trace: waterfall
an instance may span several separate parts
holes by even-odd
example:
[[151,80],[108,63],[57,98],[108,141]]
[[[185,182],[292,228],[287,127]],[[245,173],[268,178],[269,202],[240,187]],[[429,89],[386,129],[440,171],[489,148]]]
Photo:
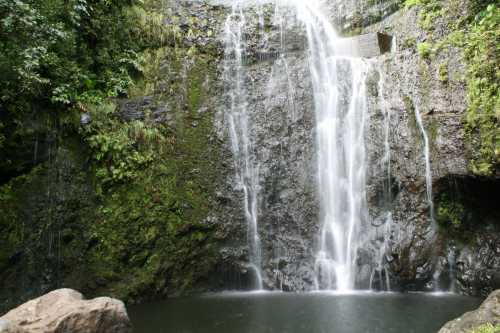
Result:
[[[289,78],[287,60],[285,56],[285,22],[280,6],[285,5],[296,10],[296,22],[304,29],[308,47],[307,54],[314,99],[318,194],[320,209],[320,227],[314,265],[316,289],[321,289],[345,291],[356,288],[358,250],[366,243],[366,233],[370,227],[366,196],[366,169],[365,130],[368,117],[366,79],[372,63],[360,58],[349,57],[352,46],[339,38],[327,16],[328,11],[319,0],[283,0],[273,2],[275,6],[273,21],[279,32],[279,53],[274,63],[282,68]],[[243,7],[252,2],[235,0],[225,25],[225,47],[224,80],[228,97],[227,120],[230,132],[237,182],[244,194],[245,217],[248,227],[249,266],[256,270],[256,288],[262,288],[262,263],[258,224],[259,166],[254,151],[250,120],[247,110],[247,99],[245,87],[245,62],[246,44],[244,39],[246,22]],[[262,1],[257,1],[256,14],[262,41],[266,41],[263,16]],[[292,81],[287,81],[292,120],[296,119],[296,111],[293,101],[294,91]],[[379,272],[386,246],[385,242],[380,247]],[[384,233],[390,232],[390,220],[386,222],[387,229]],[[275,268],[276,278],[280,276],[279,269]]]
[[364,138],[366,115],[366,76],[369,68],[368,63],[361,59],[341,56],[343,52],[339,38],[329,21],[324,15],[325,11],[318,1],[302,1],[296,0],[292,2],[297,6],[298,19],[305,25],[309,49],[309,59],[315,105],[316,119],[317,161],[321,224],[319,239],[319,248],[316,258],[316,288],[321,289],[335,289],[341,291],[354,289],[355,283],[357,251],[359,246],[360,228],[368,219],[365,191],[365,177],[366,171]]
[[433,199],[432,192],[432,174],[430,158],[430,146],[428,136],[423,123],[421,115],[419,109],[415,104],[414,109],[416,120],[417,125],[421,133],[423,139],[424,145],[424,151],[425,169],[426,191],[426,198],[428,203],[432,228],[434,228],[435,224],[435,219]]
[[[432,172],[430,158],[430,147],[428,135],[425,129],[420,111],[416,104],[414,107],[415,116],[417,125],[421,133],[423,140],[424,145],[423,149],[425,165],[426,196],[427,201],[429,209],[429,215],[431,223],[431,231],[432,239],[436,237],[435,231],[436,229],[435,215],[433,199],[433,195]],[[433,282],[435,291],[439,291],[439,287],[438,278],[441,273],[440,271],[442,268],[435,264],[435,270],[433,276]]]
[[455,270],[456,262],[456,255],[455,250],[456,250],[454,246],[450,246],[448,249],[447,259],[448,267],[448,274],[449,284],[448,291],[452,293],[455,292],[455,286],[456,274]]
[[261,270],[261,255],[260,240],[258,230],[258,203],[259,181],[259,166],[253,154],[253,143],[250,137],[249,128],[250,127],[245,88],[245,78],[244,65],[246,48],[244,39],[245,17],[241,6],[236,1],[226,20],[224,30],[225,40],[224,79],[228,103],[228,111],[226,115],[229,126],[234,165],[236,173],[237,187],[243,191],[244,199],[243,203],[245,218],[247,225],[247,241],[249,249],[249,268],[255,272],[255,289],[263,289]]
[[[389,272],[387,268],[386,255],[391,245],[391,239],[393,222],[392,213],[392,195],[391,162],[390,131],[391,133],[391,109],[385,98],[385,77],[383,71],[378,71],[379,76],[378,87],[379,106],[383,115],[384,133],[384,152],[381,161],[381,168],[384,174],[383,183],[383,213],[378,223],[374,223],[376,228],[375,255],[374,262],[375,266],[372,270],[369,283],[370,289],[391,290]],[[374,284],[376,275],[378,278],[378,285]]]

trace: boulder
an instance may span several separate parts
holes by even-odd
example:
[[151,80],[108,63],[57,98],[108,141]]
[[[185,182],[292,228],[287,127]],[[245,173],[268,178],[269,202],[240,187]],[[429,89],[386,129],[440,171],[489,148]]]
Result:
[[490,323],[496,327],[496,325],[500,325],[500,290],[496,290],[490,294],[477,310],[465,313],[464,315],[447,323],[438,333],[469,333],[473,329],[482,325]]
[[90,300],[85,300],[80,292],[69,289],[59,289],[28,302],[12,310],[0,318],[0,333],[64,333],[68,332],[77,333],[128,333],[132,331],[131,324],[123,302],[107,297],[101,297]]
[[3,333],[27,333],[17,325],[9,321],[4,319],[0,319],[0,332]]

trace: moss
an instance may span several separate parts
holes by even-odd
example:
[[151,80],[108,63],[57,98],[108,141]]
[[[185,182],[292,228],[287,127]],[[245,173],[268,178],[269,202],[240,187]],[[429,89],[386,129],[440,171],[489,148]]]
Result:
[[[219,146],[212,141],[214,112],[209,101],[218,88],[215,79],[217,64],[212,53],[192,48],[166,46],[160,49],[146,51],[143,56],[142,73],[128,93],[133,98],[139,99],[149,95],[152,101],[139,120],[125,121],[120,117],[118,101],[110,100],[103,104],[86,106],[92,122],[77,133],[67,128],[54,132],[55,139],[50,159],[0,187],[0,209],[3,213],[0,219],[2,249],[0,253],[0,307],[13,305],[53,288],[64,286],[78,289],[90,296],[106,294],[133,302],[186,292],[205,286],[218,258],[215,227],[205,224],[205,218],[213,210],[215,186],[220,183]],[[152,115],[159,110],[164,120],[160,123]]]
[[445,61],[441,63],[440,63],[437,70],[437,76],[439,81],[443,83],[447,83],[449,79],[448,70],[448,63],[449,62]]
[[494,325],[490,323],[486,323],[488,324],[484,324],[470,330],[470,333],[499,333],[500,331],[500,325]]
[[410,37],[403,39],[400,46],[404,49],[415,49],[417,44],[415,37]]
[[0,188],[0,222],[2,249],[0,256],[0,307],[14,305],[27,297],[34,296],[56,287],[64,285],[64,277],[79,265],[85,252],[88,226],[92,224],[95,208],[95,199],[89,177],[85,170],[85,162],[83,158],[85,150],[75,138],[66,137],[63,141],[52,146],[49,160],[40,164],[24,175],[16,177]]
[[417,43],[417,49],[419,56],[423,59],[430,59],[432,55],[432,45],[429,43],[427,42]]
[[356,36],[362,33],[363,25],[363,15],[359,12],[354,12],[348,22],[344,22],[346,23],[343,25],[348,27],[342,30],[342,35],[345,37]]
[[405,0],[403,1],[406,8],[410,8],[414,6],[421,5],[424,3],[424,0]]
[[[464,4],[459,1],[434,2],[427,0],[407,0],[407,6],[420,6],[419,21],[421,26],[427,33],[427,41],[417,46],[419,55],[429,62],[435,53],[446,51],[451,47],[462,49],[466,67],[465,83],[467,87],[467,110],[463,120],[465,135],[469,158],[469,168],[472,173],[481,176],[494,176],[500,172],[500,127],[498,123],[500,116],[499,112],[500,108],[500,90],[498,82],[498,66],[499,60],[497,44],[500,37],[500,33],[497,28],[500,23],[500,12],[497,4],[486,1],[468,1],[464,13]],[[449,79],[446,63],[441,63],[437,68],[437,79],[446,84]],[[434,26],[439,26],[438,32],[434,34]]]
[[420,140],[420,136],[417,124],[417,121],[415,113],[415,107],[412,100],[409,96],[405,95],[403,95],[403,101],[408,121],[408,126],[412,133],[415,138],[419,138],[416,140]]
[[494,234],[498,233],[500,225],[496,222],[500,221],[500,216],[496,208],[499,188],[498,187],[498,181],[493,181],[487,178],[469,177],[447,177],[435,185],[438,193],[435,197],[436,219],[440,227],[440,231],[445,239],[453,239],[465,245],[475,242],[477,234]]
[[458,229],[462,226],[462,221],[464,217],[465,210],[463,205],[459,202],[451,201],[445,194],[439,199],[439,203],[437,207],[437,220],[441,225],[448,226]]
[[497,5],[490,5],[482,14],[479,21],[473,25],[470,32],[465,36],[464,47],[465,58],[467,62],[466,80],[467,86],[467,98],[468,106],[464,121],[466,135],[471,151],[470,169],[477,175],[493,175],[499,172],[500,158],[500,128],[499,124],[500,114],[500,86],[498,82],[498,66],[499,62],[498,49],[498,42],[500,35],[498,28],[500,21],[500,11]]
[[[204,84],[216,73],[215,61],[208,55],[200,53],[195,49],[166,49],[161,52],[164,58],[156,63],[158,67],[150,71],[153,77],[145,77],[144,80],[155,80],[163,75],[169,79],[168,85],[159,80],[159,87],[154,90],[154,104],[166,104],[175,116],[171,123],[160,126],[145,119],[142,124],[145,128],[159,131],[159,145],[155,143],[142,149],[141,154],[146,153],[153,158],[145,168],[136,168],[135,175],[126,183],[118,182],[107,189],[98,210],[98,223],[92,225],[93,244],[86,267],[93,272],[92,284],[85,287],[94,293],[106,292],[129,301],[154,298],[169,294],[186,292],[202,284],[215,264],[217,257],[214,235],[216,230],[202,223],[211,209],[213,194],[219,177],[217,161],[217,146],[209,144],[213,127],[212,123],[213,111],[199,112],[210,98],[209,85]],[[130,124],[119,123],[120,132]],[[103,135],[113,135],[110,131],[102,128]],[[94,281],[101,281],[100,285]]]
[[421,9],[419,16],[418,23],[421,28],[428,32],[433,30],[435,26],[436,19],[442,16],[443,12],[442,11],[442,6],[439,2],[427,1],[426,2]]

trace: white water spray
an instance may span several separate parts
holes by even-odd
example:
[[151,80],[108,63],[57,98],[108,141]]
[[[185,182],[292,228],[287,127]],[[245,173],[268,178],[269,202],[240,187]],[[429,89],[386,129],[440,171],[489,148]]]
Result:
[[[326,14],[328,12],[320,0],[282,0],[275,2],[275,16],[281,16],[279,6],[285,5],[296,9],[298,22],[305,28],[308,46],[308,57],[315,105],[316,121],[317,165],[321,223],[318,249],[315,260],[316,284],[317,289],[335,289],[339,291],[349,291],[356,287],[357,251],[362,244],[361,234],[369,219],[366,199],[365,125],[367,118],[366,77],[371,64],[363,59],[344,56],[352,53],[348,44],[338,37]],[[243,2],[235,1],[225,27],[226,43],[225,80],[230,86],[230,110],[228,117],[237,177],[245,195],[245,211],[248,227],[251,266],[256,269],[259,288],[262,288],[260,244],[258,235],[257,202],[259,188],[258,165],[253,155],[252,141],[250,137],[244,85],[244,63],[245,45],[244,38],[245,18],[242,10]],[[283,54],[285,37],[282,17],[275,17],[280,33],[280,56],[278,60],[288,73],[288,65]],[[263,25],[262,10],[258,7],[259,25]],[[290,95],[294,95],[293,88],[289,88]]]
[[355,289],[356,261],[361,227],[368,219],[365,189],[365,146],[364,137],[366,116],[366,76],[369,69],[368,63],[361,59],[342,56],[345,52],[338,36],[324,13],[327,13],[319,1],[305,1],[293,0],[297,8],[298,18],[306,27],[309,50],[309,61],[314,93],[316,120],[317,161],[321,218],[321,229],[319,237],[319,248],[316,258],[316,288],[321,289],[334,289],[342,291]]

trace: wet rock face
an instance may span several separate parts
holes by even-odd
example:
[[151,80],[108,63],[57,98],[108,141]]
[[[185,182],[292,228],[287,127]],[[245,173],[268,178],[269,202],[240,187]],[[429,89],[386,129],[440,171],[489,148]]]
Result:
[[452,264],[453,268],[452,272],[456,279],[455,288],[465,293],[485,296],[495,289],[499,289],[500,265],[500,214],[496,202],[499,195],[500,185],[498,180],[466,176],[455,176],[451,175],[438,181],[436,185],[436,196],[437,218],[439,225],[447,230],[448,236],[447,241],[452,250],[452,256],[448,256],[448,265]]
[[400,1],[394,0],[382,0],[378,1],[360,0],[341,0],[327,4],[332,20],[340,32],[347,34],[359,33],[363,27],[366,27],[376,23],[397,11],[401,6]]
[[[500,266],[493,258],[498,257],[497,245],[500,239],[498,228],[499,223],[498,208],[488,204],[489,200],[480,194],[496,197],[495,179],[480,179],[473,176],[467,168],[468,158],[463,133],[462,118],[466,108],[465,87],[460,78],[464,70],[460,57],[460,51],[452,48],[433,59],[425,59],[418,55],[414,46],[408,46],[410,40],[416,43],[425,39],[425,34],[418,28],[416,10],[399,11],[376,26],[368,27],[368,31],[389,31],[396,38],[396,48],[394,52],[379,58],[376,64],[383,78],[383,92],[377,91],[378,98],[372,100],[372,121],[368,143],[370,164],[374,166],[380,165],[384,124],[382,99],[391,114],[389,141],[391,152],[391,168],[389,177],[379,168],[375,167],[371,171],[367,194],[370,202],[372,218],[380,214],[380,190],[385,179],[391,178],[392,195],[389,205],[392,212],[393,224],[390,228],[390,247],[385,261],[390,268],[392,285],[404,290],[453,290],[472,295],[486,295],[495,288]],[[430,154],[435,212],[435,221],[430,220],[431,211],[426,199],[426,189],[423,138],[417,126],[415,115],[416,109],[420,112],[430,143]],[[438,66],[444,62],[448,65],[448,79],[445,83],[437,77]]]
[[438,333],[466,333],[484,325],[490,325],[496,328],[500,327],[500,290],[496,290],[490,294],[477,310],[468,312],[456,319],[449,322],[440,329]]
[[267,284],[273,287],[295,290],[304,290],[309,288],[313,278],[311,274],[314,251],[314,238],[317,233],[318,208],[315,196],[316,188],[313,127],[314,123],[314,111],[307,62],[302,54],[287,54],[273,62],[260,62],[251,67],[248,72],[252,87],[249,96],[249,110],[252,120],[253,131],[252,135],[256,139],[255,154],[259,169],[261,188],[259,216],[260,235],[263,243],[263,256],[267,259],[263,268],[268,279]]
[[[416,124],[415,108],[420,112],[430,143],[430,156],[435,197],[451,190],[442,188],[439,183],[451,175],[462,178],[469,175],[461,118],[466,108],[464,84],[458,79],[463,71],[459,50],[450,49],[446,55],[432,61],[420,58],[414,47],[407,47],[407,40],[424,40],[425,35],[418,27],[415,9],[398,12],[367,28],[367,32],[384,31],[395,37],[397,46],[393,52],[372,60],[372,73],[367,77],[369,120],[366,133],[368,174],[367,192],[372,230],[366,237],[366,246],[358,252],[359,276],[357,287],[362,288],[379,287],[385,289],[388,283],[393,290],[454,290],[473,295],[489,293],[496,284],[499,277],[499,263],[492,258],[497,258],[498,233],[488,234],[487,229],[476,228],[466,231],[475,235],[473,241],[463,244],[443,228],[438,218],[433,221],[426,196],[425,164],[422,134]],[[281,27],[273,18],[273,6],[264,8],[265,34],[259,28],[256,9],[248,8],[247,54],[244,69],[251,137],[253,141],[252,159],[259,168],[258,222],[262,253],[262,270],[266,287],[287,290],[308,290],[314,287],[314,263],[319,225],[315,158],[314,109],[305,40],[301,30],[285,12]],[[227,182],[220,186],[220,205],[216,220],[234,232],[224,248],[225,261],[236,271],[246,275],[248,254],[242,192],[235,184],[226,113],[229,103],[222,95],[217,101],[219,112],[216,124],[219,139],[225,145],[224,164],[228,167]],[[448,62],[449,80],[445,83],[437,79],[437,66],[444,60]],[[390,119],[388,142],[390,149],[390,174],[384,161],[387,114]],[[374,269],[373,262],[382,262],[385,269]],[[339,16],[332,7],[332,19]],[[387,248],[379,253],[385,241]],[[490,218],[489,224],[499,223]],[[391,213],[390,225],[386,216]],[[440,207],[436,203],[436,216]]]
[[[315,194],[316,189],[314,147],[314,113],[308,64],[304,50],[303,33],[291,33],[298,30],[281,30],[272,19],[272,8],[265,7],[266,34],[259,27],[256,10],[249,9],[247,20],[252,21],[248,25],[244,72],[247,109],[249,120],[249,137],[252,142],[251,163],[258,168],[258,230],[261,241],[263,283],[267,288],[289,290],[309,290],[313,283],[313,271],[315,239],[318,227],[318,207]],[[221,191],[221,196],[229,199],[221,203],[222,221],[240,226],[243,231],[247,229],[244,213],[242,189],[237,186],[235,176],[238,170],[234,170],[233,156],[230,152],[224,165],[232,167],[230,176]],[[228,95],[219,100],[219,115],[217,125],[220,140],[225,142],[226,151],[231,152],[228,127],[227,111],[230,106]],[[240,242],[247,239],[243,233],[243,238],[234,239],[235,243],[239,242],[244,253],[248,253],[247,244]],[[240,259],[242,270],[246,270],[245,261]],[[228,253],[239,253],[234,249],[226,249]],[[232,215],[232,220],[223,217]],[[224,69],[221,63],[221,74]]]
[[[366,246],[358,252],[359,273],[358,288],[390,288],[398,290],[454,290],[469,294],[486,294],[494,288],[499,278],[498,247],[499,235],[486,227],[472,227],[451,234],[439,217],[443,207],[439,199],[443,193],[454,193],[453,188],[440,185],[450,177],[470,177],[461,120],[465,110],[465,87],[460,78],[464,71],[459,51],[452,48],[431,60],[423,58],[416,53],[416,43],[425,40],[426,35],[418,26],[418,16],[415,9],[400,10],[394,1],[382,1],[376,3],[342,1],[339,6],[330,6],[330,17],[340,30],[351,31],[364,26],[364,32],[384,32],[395,37],[395,49],[390,53],[371,60],[372,70],[367,81],[369,120],[366,131],[368,173],[366,194],[369,204],[371,230],[365,240]],[[253,147],[250,154],[253,164],[258,166],[258,229],[261,243],[263,280],[266,288],[289,290],[308,290],[314,287],[314,264],[319,226],[319,207],[316,190],[315,119],[306,38],[292,11],[283,10],[276,15],[274,5],[268,3],[260,7],[250,5],[245,10],[246,27],[245,31],[244,78],[250,135]],[[231,9],[227,1],[182,1],[173,7],[168,23],[179,25],[183,31],[181,45],[202,45],[201,52],[209,52],[220,64],[214,82],[219,82],[209,103],[216,110],[213,140],[222,146],[220,155],[223,179],[217,186],[216,207],[205,220],[218,229],[220,261],[211,279],[212,288],[253,289],[254,274],[249,267],[248,228],[244,213],[244,192],[237,186],[227,116],[230,105],[224,81],[224,22]],[[175,125],[175,119],[166,119],[170,108],[167,104],[153,105],[147,97],[129,101],[121,106],[124,118],[141,117],[141,110],[149,109],[155,119]],[[415,110],[420,112],[430,143],[430,158],[435,201],[435,222],[432,218],[426,195],[424,142],[416,121]],[[495,216],[475,216],[476,225],[497,225],[500,219]],[[445,62],[448,67],[448,79],[444,81],[438,78],[438,66]],[[465,243],[456,236],[461,233],[475,235]],[[476,206],[466,208],[467,212],[496,208]],[[390,148],[390,171],[386,161],[386,143]],[[168,90],[168,82],[157,85]],[[374,267],[372,263],[381,263],[381,267]],[[390,122],[386,134],[387,116]]]

